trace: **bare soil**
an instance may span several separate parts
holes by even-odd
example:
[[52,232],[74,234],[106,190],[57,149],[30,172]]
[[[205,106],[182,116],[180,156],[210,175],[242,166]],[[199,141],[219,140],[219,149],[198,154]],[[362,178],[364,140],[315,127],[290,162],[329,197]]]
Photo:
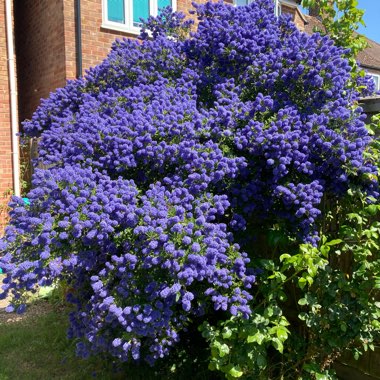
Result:
[[37,319],[41,316],[46,314],[53,310],[53,306],[49,302],[41,300],[30,305],[28,305],[26,310],[23,314],[11,313],[6,312],[4,309],[0,309],[0,325],[20,322],[21,321],[29,321]]
[[[32,320],[41,316],[47,313],[53,309],[51,304],[45,301],[37,301],[30,305],[28,305],[26,311],[22,314],[13,313],[9,313],[5,311],[6,305],[7,307],[9,303],[9,299],[0,300],[0,325],[24,321]],[[0,274],[0,286],[1,286],[4,275]]]

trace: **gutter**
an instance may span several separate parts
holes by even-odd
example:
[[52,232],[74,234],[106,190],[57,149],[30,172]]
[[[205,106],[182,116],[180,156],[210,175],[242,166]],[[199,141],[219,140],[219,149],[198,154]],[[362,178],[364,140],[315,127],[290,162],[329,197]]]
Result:
[[279,0],[275,0],[274,10],[275,12],[275,16],[278,17],[279,17]]
[[8,61],[9,73],[10,104],[11,128],[12,152],[13,178],[13,188],[15,196],[20,196],[21,193],[20,188],[20,166],[19,139],[18,134],[19,130],[18,125],[17,94],[17,90],[15,69],[14,48],[12,17],[12,0],[5,0],[5,4],[6,12],[5,16],[6,18],[7,42]]
[[[378,66],[373,66],[366,64],[361,64],[359,61],[358,64],[359,64],[361,68],[366,69],[370,69],[380,71],[380,67]],[[374,74],[376,74],[375,72]]]
[[75,29],[76,51],[76,74],[77,78],[78,78],[82,77],[83,73],[82,54],[82,44],[81,17],[81,4],[80,0],[75,0]]
[[365,97],[367,98],[362,98],[359,100],[359,104],[363,109],[364,113],[372,113],[370,114],[380,113],[380,95],[375,95],[377,96]]

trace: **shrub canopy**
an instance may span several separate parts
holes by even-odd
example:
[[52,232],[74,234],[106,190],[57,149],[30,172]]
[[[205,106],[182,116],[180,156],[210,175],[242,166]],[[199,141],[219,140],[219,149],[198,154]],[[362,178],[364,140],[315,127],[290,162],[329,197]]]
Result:
[[[198,30],[189,36],[185,33],[190,24],[167,9],[157,18],[149,19],[140,41],[126,39],[115,42],[109,55],[100,65],[89,70],[84,79],[73,80],[44,100],[24,129],[27,136],[40,138],[38,159],[27,206],[21,198],[12,198],[10,223],[0,244],[0,266],[6,270],[3,298],[11,291],[15,298],[9,309],[23,310],[23,292],[62,278],[70,283],[69,299],[77,308],[70,316],[70,336],[79,338],[78,353],[84,356],[105,351],[122,360],[145,358],[151,363],[167,354],[180,338],[183,330],[199,316],[207,320],[210,315],[232,315],[249,319],[254,301],[252,288],[257,274],[250,266],[250,259],[261,255],[260,238],[262,231],[279,227],[295,244],[307,242],[317,246],[322,199],[339,199],[353,185],[372,197],[378,197],[377,170],[365,154],[371,139],[364,124],[362,109],[354,105],[360,94],[351,81],[351,68],[345,58],[347,51],[334,45],[330,39],[316,34],[309,36],[298,31],[287,16],[274,17],[272,0],[258,0],[246,7],[232,7],[218,2],[196,6]],[[373,83],[363,78],[364,91],[373,92]],[[38,169],[38,162],[48,165],[47,169]]]

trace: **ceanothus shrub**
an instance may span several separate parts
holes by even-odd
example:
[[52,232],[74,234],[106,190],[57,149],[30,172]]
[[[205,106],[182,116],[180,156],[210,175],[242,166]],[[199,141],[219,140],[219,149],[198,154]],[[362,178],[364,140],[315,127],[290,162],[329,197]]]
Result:
[[[38,163],[47,165],[47,169],[36,169],[29,195],[30,205],[15,197],[11,202],[10,223],[0,244],[0,265],[7,273],[1,297],[14,296],[8,310],[24,311],[24,292],[63,278],[71,285],[68,300],[76,306],[70,317],[69,336],[79,338],[78,353],[85,357],[92,353],[107,352],[123,361],[143,358],[151,363],[169,353],[193,319],[226,314],[249,318],[255,279],[248,253],[255,256],[255,231],[278,225],[296,241],[318,244],[318,220],[322,198],[337,199],[353,184],[372,196],[378,197],[375,169],[363,154],[371,139],[365,127],[361,109],[352,105],[360,94],[349,84],[351,70],[343,49],[335,46],[329,38],[299,32],[287,16],[274,17],[272,0],[258,0],[246,7],[232,7],[219,2],[194,6],[199,21],[196,33],[185,35],[190,23],[167,8],[159,18],[149,18],[139,41],[125,39],[115,42],[109,55],[100,65],[89,70],[84,79],[73,80],[42,102],[30,121],[23,123],[26,136],[40,137]],[[367,78],[363,82],[370,93],[374,86]]]

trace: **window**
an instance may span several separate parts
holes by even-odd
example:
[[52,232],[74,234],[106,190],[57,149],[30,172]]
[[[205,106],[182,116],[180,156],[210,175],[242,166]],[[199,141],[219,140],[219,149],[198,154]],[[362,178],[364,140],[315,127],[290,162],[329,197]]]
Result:
[[[281,15],[281,5],[279,0],[273,0],[275,4],[275,14],[277,17]],[[235,0],[234,3],[237,6],[242,6],[250,4],[253,0]]]
[[282,13],[282,9],[281,4],[279,0],[275,0],[275,14],[278,18]]
[[141,23],[140,19],[146,19],[151,15],[156,17],[160,9],[170,5],[175,11],[176,7],[176,0],[103,0],[103,27],[116,30],[130,32],[128,33],[139,34]]
[[235,3],[236,6],[242,6],[247,5],[253,1],[251,0],[236,0]]
[[375,89],[376,91],[380,91],[380,75],[371,73],[367,73],[371,76],[375,83]]

